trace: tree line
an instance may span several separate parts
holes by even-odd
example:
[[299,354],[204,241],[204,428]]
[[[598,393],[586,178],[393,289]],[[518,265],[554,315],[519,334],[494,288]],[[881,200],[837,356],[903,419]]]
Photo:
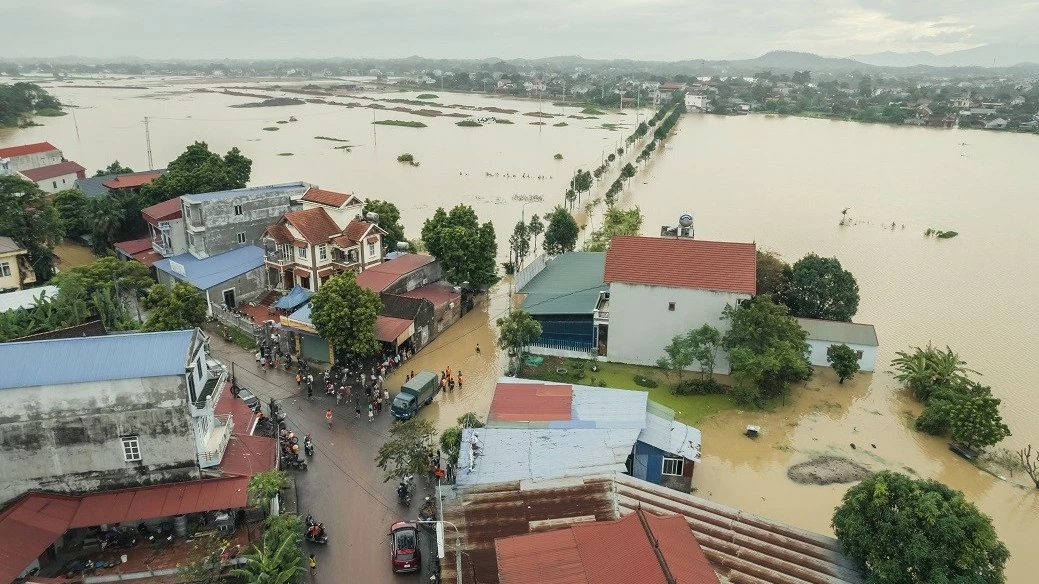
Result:
[[19,82],[12,84],[0,84],[0,127],[11,127],[20,125],[24,118],[42,110],[60,111],[62,104],[55,98],[37,84],[25,82]]

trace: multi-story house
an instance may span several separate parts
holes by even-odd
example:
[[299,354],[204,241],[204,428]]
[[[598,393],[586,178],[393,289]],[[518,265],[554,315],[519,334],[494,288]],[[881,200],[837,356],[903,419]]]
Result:
[[0,359],[5,373],[0,377],[0,440],[5,446],[0,462],[0,504],[33,489],[72,494],[202,478],[203,470],[220,464],[233,428],[231,416],[217,416],[213,409],[226,380],[226,369],[208,355],[208,339],[199,329],[192,330],[0,343]]
[[187,252],[187,234],[184,226],[182,200],[178,197],[142,209],[142,217],[148,225],[151,244],[153,251],[163,257],[176,256]]
[[35,283],[36,279],[35,274],[29,265],[27,259],[28,251],[10,237],[0,236],[0,292],[21,289],[24,285]]
[[383,261],[382,237],[386,232],[373,222],[361,217],[364,201],[354,196],[311,187],[301,198],[302,209],[285,213],[277,222],[268,226],[263,235],[264,257],[269,285],[273,288],[287,290],[297,286],[314,292],[334,274],[349,270],[360,272]]
[[180,198],[182,205],[182,215],[186,231],[188,252],[199,260],[247,245],[255,245],[271,223],[290,209],[291,205],[311,188],[306,182],[290,183],[207,193],[185,195]]

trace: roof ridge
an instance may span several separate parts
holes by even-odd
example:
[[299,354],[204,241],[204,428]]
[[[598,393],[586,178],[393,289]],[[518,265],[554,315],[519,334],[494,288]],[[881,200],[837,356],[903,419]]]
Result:
[[668,584],[677,584],[677,580],[673,576],[667,564],[667,561],[659,547],[659,542],[653,533],[640,503],[636,511],[640,524],[648,540],[665,578]]

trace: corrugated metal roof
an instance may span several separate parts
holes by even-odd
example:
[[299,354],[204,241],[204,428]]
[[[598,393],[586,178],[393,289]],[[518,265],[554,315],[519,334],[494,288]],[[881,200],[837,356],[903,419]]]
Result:
[[64,534],[79,504],[79,498],[73,497],[40,493],[27,495],[11,505],[0,514],[0,582],[11,582],[53,543]]
[[[500,377],[496,387],[488,420],[491,425],[500,421],[503,427],[523,427],[521,422],[534,422],[527,427],[553,428],[619,428],[642,429],[646,422],[645,416],[648,392],[547,382],[511,377]],[[560,403],[550,403],[559,392],[568,393],[569,410],[565,411]],[[540,388],[523,391],[521,386],[532,386]],[[502,415],[495,415],[497,402]]]
[[404,319],[381,315],[378,315],[375,323],[375,335],[377,340],[384,342],[395,342],[399,336],[403,334],[410,327],[414,324],[413,320]]
[[0,362],[5,364],[4,374],[0,376],[0,389],[79,383],[175,375],[184,375],[195,330],[118,334],[106,336],[0,343]]
[[161,202],[141,210],[142,215],[146,215],[157,222],[178,218],[182,217],[182,203],[179,196],[165,201]]
[[188,203],[197,203],[201,202],[228,199],[239,197],[246,197],[254,195],[269,194],[287,191],[299,191],[301,195],[311,186],[307,183],[300,181],[299,182],[285,183],[214,192],[183,195],[182,200]]
[[668,238],[629,236],[615,236],[607,253],[604,281],[622,283],[756,294],[756,248],[754,243],[719,242],[681,238]]
[[7,158],[23,156],[30,154],[54,151],[59,150],[48,142],[40,142],[31,144],[0,148],[0,158]]
[[474,429],[463,429],[463,446],[460,457],[457,484],[466,485],[522,480],[532,480],[578,476],[624,470],[627,457],[640,434],[638,429],[548,429],[480,428],[478,432],[480,446],[474,470],[469,472],[470,450],[467,446]]
[[262,436],[256,436],[235,433],[230,439],[220,463],[219,467],[223,474],[247,477],[251,477],[255,475],[275,468],[277,463],[278,443],[275,439]]
[[495,388],[488,416],[488,422],[498,421],[519,422],[571,420],[573,392],[570,385],[540,383],[511,383],[499,380]]
[[[231,250],[205,259],[199,259],[188,253],[161,260],[154,263],[155,268],[168,274],[178,281],[185,281],[202,290],[206,290],[221,283],[247,273],[264,265],[264,251],[253,244]],[[171,265],[172,261],[183,267],[184,275],[174,271]]]
[[645,413],[648,396],[647,392],[574,385],[573,418],[592,427],[599,428],[617,428],[642,429],[645,425]]
[[366,269],[365,272],[376,272],[401,276],[408,274],[437,260],[431,256],[420,254],[414,254],[410,253]]
[[0,313],[16,309],[33,307],[37,298],[42,298],[47,301],[52,300],[58,295],[60,289],[56,286],[45,286],[37,288],[29,288],[0,294]]
[[19,171],[22,175],[32,181],[37,182],[70,174],[74,174],[82,172],[86,170],[83,166],[73,161],[65,161],[52,165]]
[[806,318],[796,318],[801,327],[807,331],[809,340],[815,340],[873,347],[877,347],[879,344],[874,326],[870,324],[834,321]]
[[311,316],[311,303],[308,302],[289,315],[287,318],[308,325],[312,325]]
[[543,270],[516,292],[527,295],[522,306],[524,311],[534,315],[591,314],[595,310],[600,291],[606,291],[610,288],[603,280],[606,254],[601,252],[573,252],[557,256],[546,264]]
[[273,306],[280,309],[286,310],[290,310],[298,307],[309,300],[313,293],[308,290],[296,285],[285,295],[280,298]]
[[569,529],[499,538],[494,541],[495,551],[497,558],[499,583],[504,584],[585,584],[589,583],[573,531]]
[[639,441],[654,447],[664,452],[684,457],[690,460],[699,461],[701,452],[702,438],[701,432],[695,428],[674,420],[674,413],[671,409],[654,402],[648,402],[645,419],[645,428],[639,437]]

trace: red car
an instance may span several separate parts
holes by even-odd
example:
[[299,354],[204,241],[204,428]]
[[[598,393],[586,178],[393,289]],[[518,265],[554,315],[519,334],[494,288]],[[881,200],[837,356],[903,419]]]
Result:
[[414,523],[400,521],[391,525],[389,536],[392,568],[395,573],[403,573],[419,571],[421,567],[421,556],[418,544],[418,529]]

